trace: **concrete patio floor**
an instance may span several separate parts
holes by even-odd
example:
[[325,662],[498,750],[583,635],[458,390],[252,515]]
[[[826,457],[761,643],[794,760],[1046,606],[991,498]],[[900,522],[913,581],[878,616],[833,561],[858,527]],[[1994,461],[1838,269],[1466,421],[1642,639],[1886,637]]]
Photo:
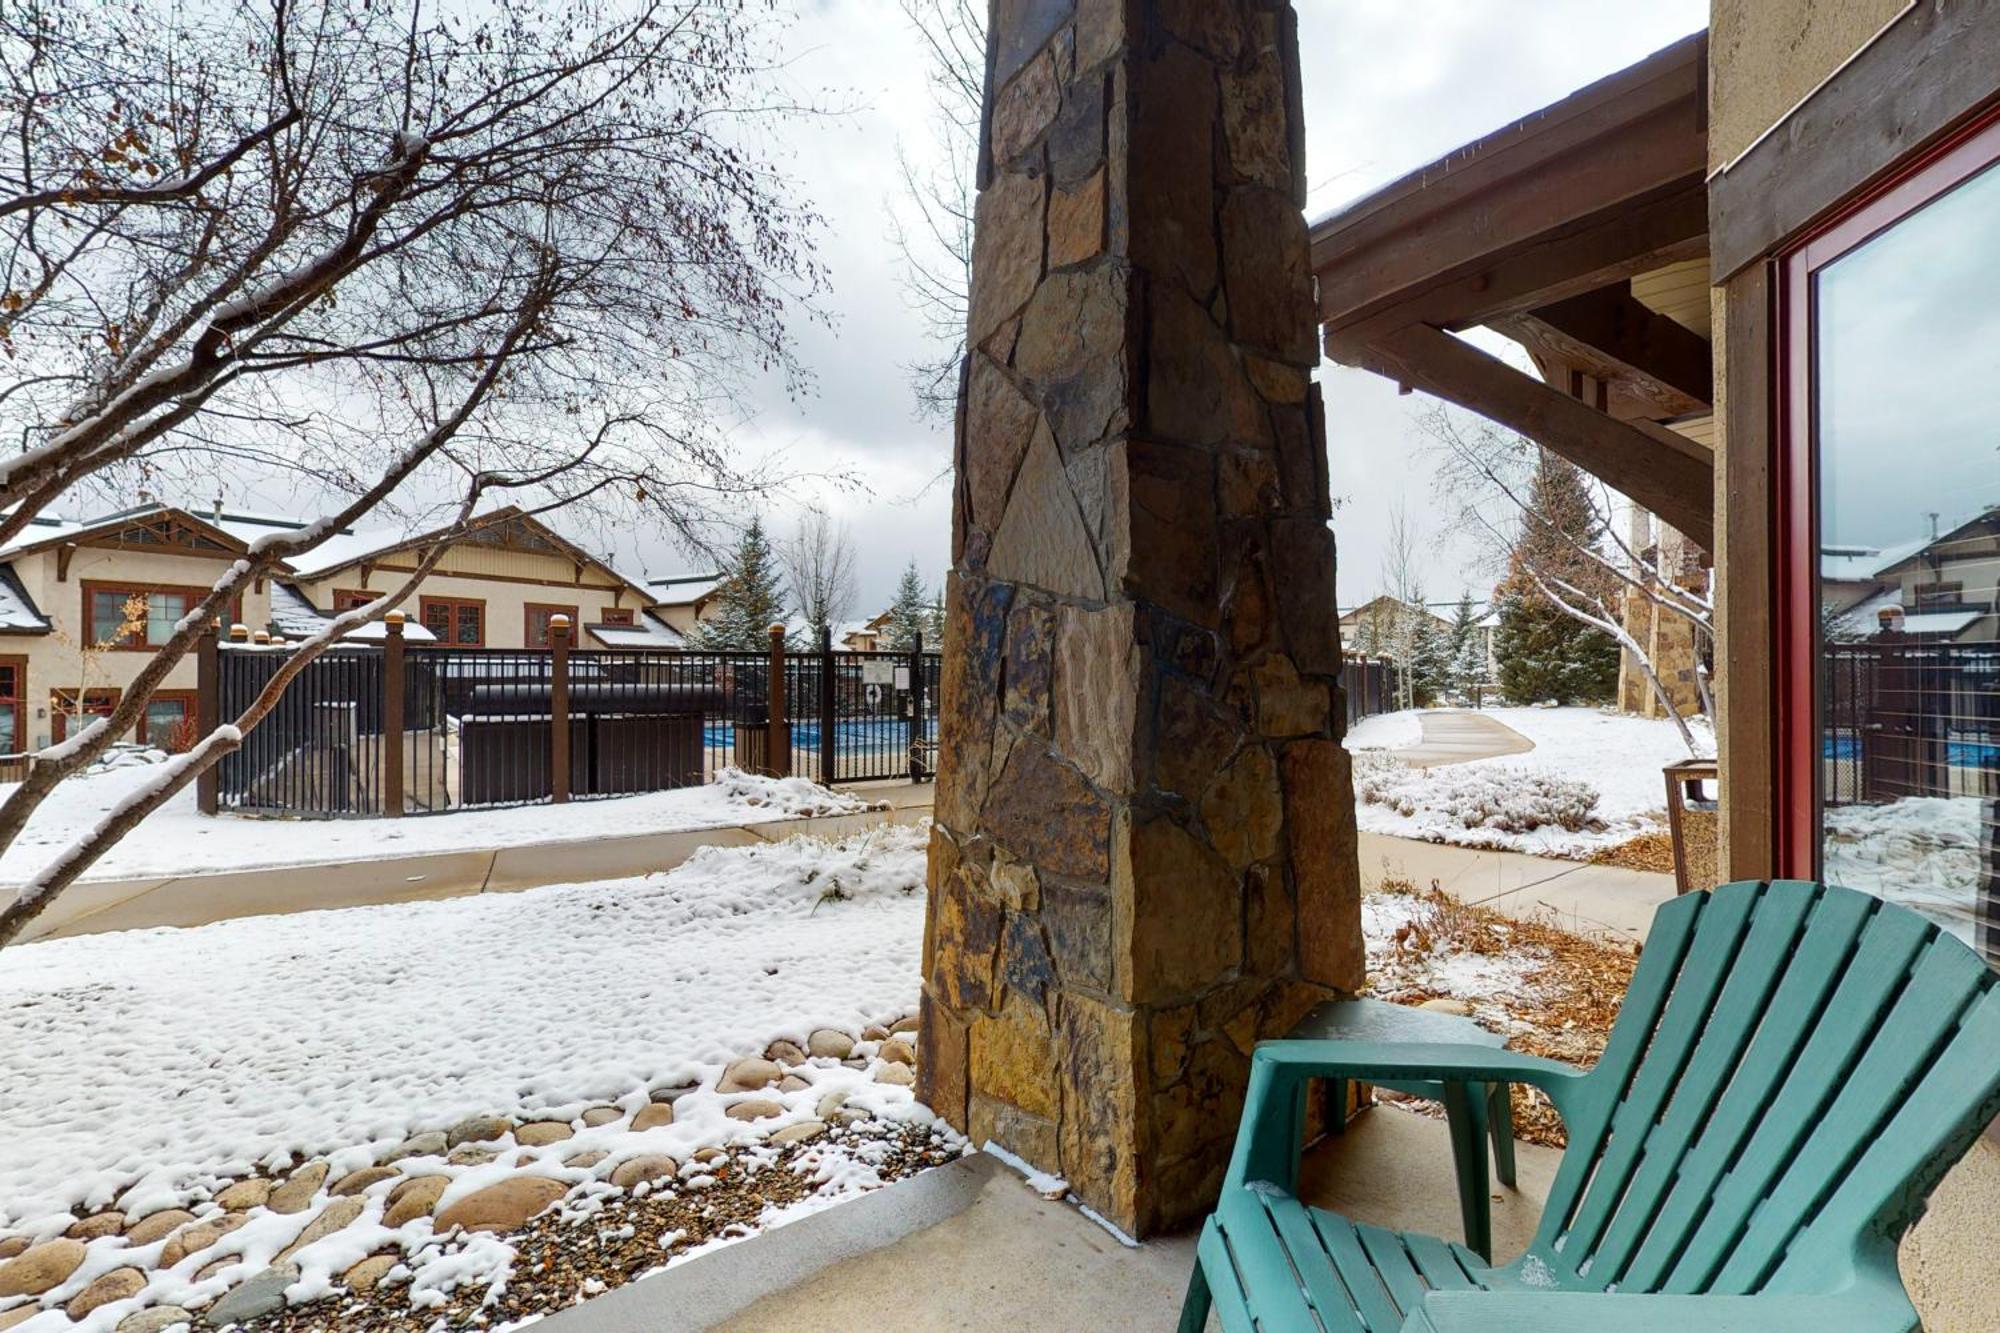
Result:
[[1405,879],[1425,888],[1433,884],[1466,903],[1490,907],[1512,917],[1550,919],[1571,931],[1607,933],[1631,940],[1643,939],[1658,908],[1676,895],[1673,876],[1608,866],[1437,844],[1364,832],[1359,835],[1359,859],[1364,892],[1391,878]]
[[[1194,1254],[1193,1234],[1161,1238],[1130,1249],[1071,1204],[1041,1199],[1013,1170],[990,1156],[976,1154],[945,1168],[696,1259],[543,1321],[550,1333],[665,1333],[712,1328],[725,1333],[749,1333],[777,1327],[866,1328],[878,1333],[1034,1333],[1041,1330],[1154,1331],[1174,1328]],[[1359,1219],[1458,1238],[1461,1233],[1445,1125],[1392,1107],[1377,1107],[1307,1154],[1302,1192],[1309,1200]],[[1519,1156],[1520,1191],[1495,1188],[1493,1210],[1496,1254],[1518,1254],[1531,1235],[1560,1154],[1524,1143]]]

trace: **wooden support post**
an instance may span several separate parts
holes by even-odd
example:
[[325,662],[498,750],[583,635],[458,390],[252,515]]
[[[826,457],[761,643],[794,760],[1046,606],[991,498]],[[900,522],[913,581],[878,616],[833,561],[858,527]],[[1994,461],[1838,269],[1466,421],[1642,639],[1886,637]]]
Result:
[[[217,622],[201,635],[197,643],[196,734],[204,738],[213,732],[219,721],[219,651]],[[196,777],[197,805],[199,812],[206,815],[216,815],[219,809],[219,765],[211,765]]]
[[769,629],[770,639],[767,698],[768,702],[767,729],[767,768],[771,776],[782,778],[791,776],[791,751],[785,680],[786,651],[785,646],[786,626],[774,623]]
[[551,800],[555,803],[568,803],[571,793],[571,759],[569,701],[569,655],[571,627],[567,615],[557,614],[550,617],[549,630],[551,658],[550,710],[551,714],[550,773]]
[[830,626],[823,626],[821,630],[820,653],[819,728],[820,773],[819,780],[825,786],[833,786],[837,778],[837,752],[835,736],[837,721],[835,665]]
[[383,694],[381,768],[382,813],[389,817],[402,817],[405,812],[405,695],[406,689],[404,612],[392,609],[386,616],[383,662]]

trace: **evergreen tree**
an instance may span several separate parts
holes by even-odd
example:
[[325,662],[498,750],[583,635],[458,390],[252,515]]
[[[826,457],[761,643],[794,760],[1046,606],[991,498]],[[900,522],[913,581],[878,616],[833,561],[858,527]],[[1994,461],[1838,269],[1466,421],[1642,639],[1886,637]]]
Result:
[[1523,527],[1510,554],[1508,575],[1495,591],[1501,619],[1494,640],[1501,690],[1510,702],[1598,703],[1615,696],[1619,669],[1619,646],[1609,635],[1572,617],[1548,599],[1543,583],[1567,597],[1616,605],[1616,575],[1576,547],[1594,548],[1602,535],[1582,474],[1574,465],[1543,449],[1530,485]]
[[922,635],[927,649],[935,649],[941,642],[938,626],[939,614],[934,605],[934,599],[925,587],[916,562],[912,559],[901,576],[882,636],[884,649],[892,651],[907,651],[914,647],[918,636]]
[[753,517],[730,561],[716,595],[717,609],[713,616],[700,622],[687,637],[689,647],[713,651],[758,651],[768,648],[770,626],[786,622],[787,598],[776,555],[764,531],[761,518]]
[[1399,608],[1400,634],[1399,666],[1407,673],[1411,704],[1417,707],[1431,706],[1448,686],[1448,652],[1443,628],[1427,608],[1420,587],[1413,589],[1414,596],[1408,604]]
[[1451,689],[1469,699],[1473,698],[1477,687],[1484,683],[1486,663],[1481,634],[1478,625],[1479,615],[1469,589],[1465,589],[1455,607],[1447,636],[1448,654],[1447,674]]

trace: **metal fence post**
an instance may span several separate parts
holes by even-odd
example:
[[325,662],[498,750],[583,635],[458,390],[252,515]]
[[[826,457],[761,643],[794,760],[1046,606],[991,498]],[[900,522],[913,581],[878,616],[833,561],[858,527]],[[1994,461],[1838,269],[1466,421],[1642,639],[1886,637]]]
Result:
[[833,653],[831,625],[821,627],[820,641],[819,738],[820,764],[820,782],[831,787],[837,780],[835,729],[837,724],[835,685],[835,661]]
[[924,645],[921,630],[913,634],[909,665],[910,679],[910,737],[908,750],[909,780],[914,783],[925,781],[925,768],[921,760],[925,706],[924,701]]
[[569,655],[571,627],[567,615],[555,614],[549,620],[551,660],[550,710],[551,714],[550,777],[551,800],[555,803],[567,803],[571,796],[569,689]]
[[[198,737],[206,737],[214,731],[219,719],[219,670],[218,621],[202,633],[197,642],[196,732]],[[219,765],[213,764],[202,771],[196,778],[197,807],[201,814],[216,815],[219,809]]]
[[394,609],[386,614],[383,660],[381,779],[382,812],[389,817],[402,817],[405,812],[405,694],[406,690],[404,612]]
[[784,778],[791,776],[791,749],[787,710],[785,670],[786,662],[786,625],[774,624],[769,628],[770,642],[766,758],[770,776]]

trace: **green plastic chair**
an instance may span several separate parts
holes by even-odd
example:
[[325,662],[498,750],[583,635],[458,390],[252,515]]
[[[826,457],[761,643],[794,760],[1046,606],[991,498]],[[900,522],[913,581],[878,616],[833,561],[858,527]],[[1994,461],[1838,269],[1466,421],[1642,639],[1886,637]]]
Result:
[[[1217,1209],[1204,1226],[1180,1329],[1200,1333],[1212,1307],[1230,1333],[1888,1333],[1919,1328],[1896,1268],[1896,1248],[1935,1185],[2000,1110],[2000,978],[1971,950],[1915,913],[1851,890],[1783,880],[1740,883],[1678,899],[1659,910],[1603,1058],[1588,1074],[1551,1060],[1479,1047],[1283,1040],[1258,1046],[1233,1159]],[[1497,1268],[1463,1245],[1353,1222],[1295,1198],[1305,1085],[1310,1078],[1443,1082],[1448,1088],[1517,1081],[1543,1090],[1563,1117],[1570,1137],[1534,1241],[1519,1260]]]

